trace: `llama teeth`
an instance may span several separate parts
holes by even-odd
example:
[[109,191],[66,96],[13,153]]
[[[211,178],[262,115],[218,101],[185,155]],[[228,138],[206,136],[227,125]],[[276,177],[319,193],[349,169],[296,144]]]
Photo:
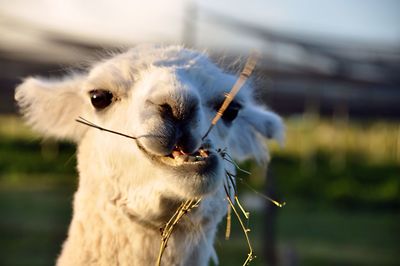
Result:
[[183,158],[179,156],[180,157],[175,157],[175,161],[177,164],[181,164],[184,163],[184,159]]
[[208,157],[208,154],[205,150],[201,149],[200,148],[199,153],[201,156],[201,157],[205,158]]
[[190,156],[188,155],[182,155],[179,157],[182,157],[184,162],[187,162],[189,160]]
[[174,156],[174,159],[176,164],[191,163],[203,161],[205,160],[205,157],[203,157],[199,155],[176,155],[178,156]]
[[172,151],[172,155],[174,159],[175,157],[175,159],[180,156],[182,156],[182,153],[179,151],[176,150]]
[[196,161],[204,161],[205,159],[201,156],[195,156]]
[[177,147],[174,148],[174,149],[168,157],[172,158],[175,162],[175,164],[194,163],[198,162],[205,161],[208,156],[209,158],[209,154],[208,150],[203,147],[200,148],[195,152],[191,154],[187,154]]
[[195,162],[196,161],[196,157],[194,156],[189,156],[188,158],[188,162]]
[[178,164],[181,164],[188,161],[189,157],[188,155],[181,155],[174,157],[174,158]]

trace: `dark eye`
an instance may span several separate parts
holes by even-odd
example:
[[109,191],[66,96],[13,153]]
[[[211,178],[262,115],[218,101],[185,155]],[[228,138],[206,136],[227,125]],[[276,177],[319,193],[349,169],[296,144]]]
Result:
[[89,92],[91,100],[92,105],[98,110],[104,109],[112,103],[113,95],[110,91],[100,89],[96,89]]
[[[222,119],[226,122],[232,122],[237,116],[242,106],[239,103],[235,102],[231,102],[227,109],[224,112],[222,116]],[[220,110],[219,109],[221,105],[220,105],[215,109],[218,110]]]

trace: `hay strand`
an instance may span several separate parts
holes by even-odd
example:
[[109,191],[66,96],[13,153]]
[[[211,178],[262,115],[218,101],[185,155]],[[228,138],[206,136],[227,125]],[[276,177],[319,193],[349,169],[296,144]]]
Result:
[[264,199],[269,201],[275,205],[276,206],[281,208],[285,206],[286,204],[286,202],[279,202],[264,194],[258,191],[251,186],[241,178],[237,178],[237,179],[254,193],[258,196],[264,198]]
[[243,262],[243,266],[246,266],[255,258],[252,246],[250,240],[249,235],[250,229],[245,226],[243,221],[239,213],[236,209],[232,201],[226,188],[225,186],[226,195],[226,199],[228,200],[230,206],[238,220],[241,227],[245,236],[249,251],[248,255],[244,263]]
[[161,230],[161,237],[162,235],[161,242],[159,252],[159,253],[156,264],[157,266],[161,266],[161,260],[167,245],[169,239],[172,234],[175,227],[184,215],[191,211],[194,208],[198,207],[201,200],[201,198],[199,199],[191,199],[187,200],[180,205],[174,214],[169,220],[166,224]]
[[97,125],[80,116],[79,115],[78,119],[74,120],[77,122],[85,125],[91,127],[98,129],[102,131],[103,131],[115,134],[132,139],[137,139],[137,137],[135,137],[115,131],[108,129],[105,128]]
[[231,233],[231,207],[229,203],[227,206],[227,209],[226,222],[225,239],[228,240],[229,240]]

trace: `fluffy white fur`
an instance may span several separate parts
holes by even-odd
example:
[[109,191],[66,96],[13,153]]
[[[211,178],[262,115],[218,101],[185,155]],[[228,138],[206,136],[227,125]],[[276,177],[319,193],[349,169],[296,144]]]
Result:
[[[216,259],[213,243],[218,224],[226,212],[227,204],[223,187],[225,180],[224,169],[235,170],[217,155],[218,165],[212,172],[205,175],[194,171],[175,171],[173,166],[161,166],[149,157],[138,147],[138,143],[155,156],[161,155],[150,148],[154,141],[144,138],[136,141],[79,124],[75,120],[80,116],[103,127],[134,136],[145,136],[161,134],[174,130],[175,126],[167,124],[153,106],[168,102],[178,110],[184,110],[188,101],[197,108],[192,118],[184,121],[184,130],[197,150],[202,144],[201,139],[224,96],[231,88],[237,77],[226,73],[210,62],[206,55],[177,46],[140,46],[97,63],[86,73],[73,74],[62,79],[29,78],[17,87],[15,97],[28,123],[44,135],[74,141],[78,146],[78,156],[79,186],[74,198],[73,215],[68,236],[57,262],[58,265],[155,265],[161,239],[159,230],[174,212],[180,202],[193,197],[202,197],[201,205],[183,219],[172,235],[162,260],[162,265],[208,265],[210,258]],[[239,93],[235,99],[242,107],[236,119],[231,124],[221,120],[211,132],[208,138],[214,150],[225,149],[237,159],[253,157],[259,160],[265,159],[267,154],[261,137],[274,138],[281,141],[283,137],[283,126],[280,117],[254,103],[251,86],[247,85]],[[103,110],[95,110],[90,101],[89,92],[94,89],[106,89],[114,94],[114,102]]]

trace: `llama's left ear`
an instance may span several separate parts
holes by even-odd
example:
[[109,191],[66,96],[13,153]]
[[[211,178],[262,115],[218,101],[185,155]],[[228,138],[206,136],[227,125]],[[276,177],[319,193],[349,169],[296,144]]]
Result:
[[265,110],[260,107],[255,107],[254,106],[246,108],[241,116],[246,122],[253,126],[255,130],[265,137],[269,139],[274,139],[281,145],[283,145],[284,139],[284,127],[283,122],[280,116],[271,111]]
[[64,80],[52,80],[40,78],[28,78],[16,88],[15,97],[22,113],[31,127],[45,136],[55,137],[56,138],[77,141],[82,137],[86,130],[86,128],[75,121],[76,118],[82,114],[85,104],[84,99],[80,94],[80,88],[82,84],[82,78],[79,76],[74,76]]
[[278,115],[271,111],[263,109],[262,107],[256,106],[247,106],[240,111],[239,115],[232,125],[234,127],[231,131],[234,135],[230,135],[230,142],[235,159],[241,160],[250,157],[255,157],[259,162],[268,159],[268,152],[262,137],[270,139],[274,139],[281,145],[283,145],[284,139],[284,127],[282,119]]

